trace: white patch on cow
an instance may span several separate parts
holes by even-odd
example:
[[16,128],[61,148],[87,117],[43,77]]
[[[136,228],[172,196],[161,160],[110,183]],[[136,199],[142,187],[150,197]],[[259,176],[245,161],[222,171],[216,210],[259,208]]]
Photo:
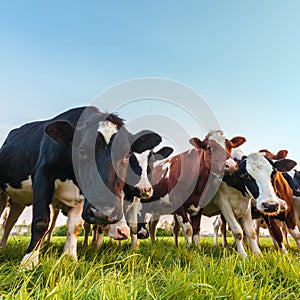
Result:
[[26,254],[25,255],[22,260],[21,263],[21,267],[25,269],[26,270],[31,270],[38,264],[39,256],[39,249],[36,250]]
[[200,209],[200,206],[195,207],[195,205],[193,204],[192,205],[191,204],[187,210],[187,211],[191,216],[195,216],[199,213]]
[[[58,179],[55,182],[55,186],[53,197],[68,206],[73,207],[83,202],[84,198],[80,193],[78,187],[74,184],[72,180],[67,180],[63,182]],[[8,185],[6,191],[7,194],[12,198],[14,202],[27,206],[32,205],[33,201],[33,197],[32,182],[31,178],[28,179],[21,182],[21,188],[14,188]]]
[[207,135],[207,137],[209,140],[213,140],[217,142],[219,145],[225,149],[225,138],[223,134],[223,131],[221,130],[210,130]]
[[150,187],[151,187],[150,183],[148,179],[147,173],[148,163],[148,159],[150,152],[150,150],[147,150],[141,153],[137,153],[135,152],[134,154],[138,162],[138,163],[142,170],[142,173],[139,181],[136,185],[137,188],[142,189],[146,189]]
[[241,149],[237,148],[233,148],[231,153],[232,155],[232,157],[233,159],[242,160],[242,159],[245,155],[243,151]]
[[176,217],[178,221],[179,225],[182,229],[182,232],[185,238],[188,245],[191,245],[192,243],[192,239],[193,233],[192,224],[191,226],[190,222],[183,223],[183,219],[182,216],[176,214]]
[[14,188],[9,185],[8,185],[6,189],[6,193],[16,202],[26,206],[32,205],[33,202],[33,198],[32,181],[30,176],[29,179],[25,180],[21,182],[21,188]]
[[260,153],[251,153],[247,158],[246,168],[248,172],[256,182],[259,190],[259,195],[256,200],[258,209],[263,210],[262,204],[266,201],[270,203],[270,202],[279,204],[279,202],[271,182],[272,167],[265,157]]
[[109,121],[103,121],[98,123],[98,132],[100,132],[103,136],[107,145],[108,145],[113,134],[117,133],[118,131],[117,125]]
[[169,161],[167,161],[163,164],[162,169],[162,170],[166,170],[167,168],[167,172],[165,178],[169,178],[171,166],[171,162]]
[[63,182],[61,180],[57,179],[55,181],[55,187],[53,197],[55,198],[66,205],[70,207],[74,207],[84,201],[84,197],[80,192],[78,188],[73,182],[72,180],[67,180]]
[[68,255],[75,259],[77,262],[77,241],[78,235],[82,227],[83,223],[81,216],[83,209],[83,202],[81,202],[81,203],[71,208],[68,214],[67,227],[67,235],[66,242],[64,246],[64,252]]

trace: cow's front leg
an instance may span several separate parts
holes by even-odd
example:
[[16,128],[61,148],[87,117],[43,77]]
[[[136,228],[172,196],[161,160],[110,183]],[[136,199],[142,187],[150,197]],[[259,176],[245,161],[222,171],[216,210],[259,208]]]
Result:
[[34,196],[33,207],[33,212],[31,232],[31,240],[28,248],[25,255],[21,261],[21,265],[26,269],[30,270],[38,264],[39,256],[39,250],[43,239],[48,229],[50,220],[50,210],[49,206],[51,202],[53,194],[54,186],[54,181],[50,176],[43,173],[39,171],[32,176],[33,182],[33,192]]
[[64,252],[68,255],[75,259],[77,262],[77,239],[83,224],[83,220],[81,217],[82,212],[83,208],[83,202],[79,204],[78,204],[74,207],[71,208],[68,214],[67,227],[67,237],[66,242],[64,248]]
[[202,213],[203,209],[200,209],[199,213],[195,215],[192,215],[190,216],[192,228],[193,230],[193,240],[197,248],[200,248],[200,225]]
[[191,224],[188,218],[188,216],[183,206],[180,206],[175,212],[175,217],[176,217],[180,227],[182,228],[182,232],[185,238],[187,244],[190,245],[192,244],[193,229]]

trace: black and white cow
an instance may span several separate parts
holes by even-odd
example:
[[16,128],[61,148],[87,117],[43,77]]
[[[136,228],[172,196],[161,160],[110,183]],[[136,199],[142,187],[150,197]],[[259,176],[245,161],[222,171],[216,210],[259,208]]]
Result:
[[[79,217],[81,212],[84,220],[90,223],[108,224],[118,222],[123,216],[123,206],[121,195],[131,152],[136,151],[131,147],[132,142],[139,146],[138,153],[154,148],[160,141],[160,136],[150,131],[144,131],[135,135],[128,132],[124,126],[123,120],[114,114],[101,113],[96,107],[82,107],[69,110],[49,120],[29,123],[11,131],[0,150],[0,188],[13,199],[19,193],[24,193],[24,202],[28,201],[33,192],[33,215],[31,235],[31,241],[21,264],[30,269],[38,263],[39,248],[42,240],[48,228],[50,217],[49,206],[55,195],[60,201],[64,198],[60,195],[70,192],[78,203],[68,211],[68,227],[72,229],[71,238],[67,240],[64,250],[68,254],[76,258],[76,238],[82,221]],[[63,203],[65,208],[70,206]]]
[[[168,157],[174,150],[170,147],[163,147],[158,150],[151,149],[143,152],[139,151],[139,146],[133,143],[132,148],[136,150],[131,155],[129,161],[129,165],[126,176],[126,181],[123,189],[125,202],[124,205],[124,210],[125,218],[122,220],[123,228],[125,228],[125,221],[126,221],[130,229],[132,247],[135,247],[137,240],[137,216],[141,207],[140,200],[144,201],[148,201],[149,197],[151,197],[154,192],[150,183],[151,172],[153,168],[154,163]],[[102,225],[93,225],[93,235],[92,244],[98,248],[100,247],[106,227]],[[87,246],[88,242],[88,237],[90,230],[90,224],[86,223],[84,224],[85,232],[84,246]]]

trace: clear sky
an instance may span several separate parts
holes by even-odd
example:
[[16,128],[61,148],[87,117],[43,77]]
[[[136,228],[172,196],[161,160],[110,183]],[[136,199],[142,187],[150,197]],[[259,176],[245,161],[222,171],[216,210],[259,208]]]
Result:
[[248,153],[265,147],[274,152],[280,149],[289,149],[289,157],[300,162],[298,121],[300,102],[300,1],[230,1],[167,1],[53,1],[0,1],[0,96],[1,100],[0,119],[0,142],[9,130],[26,122],[51,117],[69,108],[89,104],[93,98],[104,90],[125,80],[143,77],[160,77],[175,80],[188,86],[203,96],[217,117],[226,136],[244,135],[248,141],[243,148]]

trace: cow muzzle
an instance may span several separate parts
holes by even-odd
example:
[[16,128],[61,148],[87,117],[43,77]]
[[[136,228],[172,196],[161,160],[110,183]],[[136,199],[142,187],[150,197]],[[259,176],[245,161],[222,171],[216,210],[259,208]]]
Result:
[[138,195],[137,197],[141,199],[146,199],[151,198],[153,194],[153,190],[151,186],[147,187],[136,187],[137,191],[138,191]]
[[234,159],[230,158],[226,160],[225,165],[225,173],[230,174],[231,174],[237,171],[238,169],[238,164]]
[[279,203],[273,202],[264,202],[262,205],[262,213],[265,215],[272,216],[276,215],[280,213],[280,207]]

